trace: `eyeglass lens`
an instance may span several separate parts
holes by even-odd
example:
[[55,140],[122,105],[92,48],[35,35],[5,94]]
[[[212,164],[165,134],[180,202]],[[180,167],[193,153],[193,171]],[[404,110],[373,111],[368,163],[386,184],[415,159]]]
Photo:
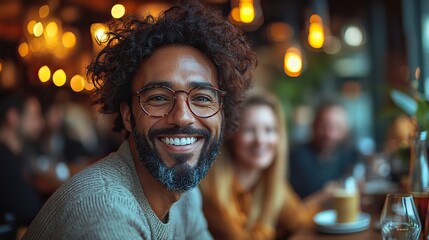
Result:
[[[149,88],[141,92],[139,96],[140,104],[145,112],[152,116],[159,117],[163,116],[167,114],[171,111],[174,106],[175,100],[176,99],[175,95],[181,92],[185,94],[187,92],[181,91],[174,92],[168,88],[158,87],[155,88]],[[196,115],[200,117],[208,117],[216,113],[220,109],[221,105],[221,98],[219,92],[211,88],[199,87],[191,90],[187,95],[187,103],[191,111]]]

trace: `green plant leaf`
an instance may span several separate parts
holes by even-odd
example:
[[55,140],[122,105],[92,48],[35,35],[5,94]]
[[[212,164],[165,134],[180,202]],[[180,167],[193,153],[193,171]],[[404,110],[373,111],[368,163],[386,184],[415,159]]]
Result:
[[418,99],[417,102],[418,108],[415,115],[420,128],[422,128],[422,130],[429,130],[429,105],[427,101],[423,99]]

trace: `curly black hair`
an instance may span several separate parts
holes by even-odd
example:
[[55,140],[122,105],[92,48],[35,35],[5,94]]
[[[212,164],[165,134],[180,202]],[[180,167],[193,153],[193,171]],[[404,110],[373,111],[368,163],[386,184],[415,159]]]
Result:
[[[175,5],[161,14],[157,19],[148,14],[143,20],[131,15],[123,19],[108,22],[110,39],[105,47],[87,67],[87,77],[96,86],[94,103],[100,104],[100,112],[110,114],[119,113],[119,107],[121,102],[131,103],[132,94],[131,89],[131,82],[143,59],[150,57],[158,48],[168,45],[182,45],[194,47],[207,56],[213,63],[217,72],[219,88],[227,92],[224,100],[225,132],[230,133],[236,129],[239,112],[236,107],[240,107],[246,91],[251,85],[251,72],[257,64],[257,59],[243,33],[231,24],[218,12],[194,0],[184,0],[179,2]],[[121,131],[124,127],[119,115],[115,121],[113,130]]]

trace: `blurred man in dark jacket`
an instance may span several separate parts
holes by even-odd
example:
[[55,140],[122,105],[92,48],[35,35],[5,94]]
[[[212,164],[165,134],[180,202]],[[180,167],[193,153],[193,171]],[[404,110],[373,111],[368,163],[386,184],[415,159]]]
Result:
[[327,186],[329,182],[337,180],[347,174],[351,174],[352,169],[354,165],[359,159],[358,151],[349,143],[349,129],[346,111],[340,103],[333,101],[329,101],[321,104],[317,110],[313,124],[312,135],[311,141],[305,144],[291,148],[290,155],[290,182],[297,193],[304,198],[322,189]]
[[16,227],[17,226],[29,225],[30,223],[41,207],[41,202],[35,190],[26,180],[23,174],[22,160],[22,156],[26,151],[27,147],[27,143],[36,141],[40,135],[44,124],[42,116],[40,102],[36,97],[19,92],[9,90],[0,93],[0,197],[0,216],[4,218],[4,215],[13,216]]

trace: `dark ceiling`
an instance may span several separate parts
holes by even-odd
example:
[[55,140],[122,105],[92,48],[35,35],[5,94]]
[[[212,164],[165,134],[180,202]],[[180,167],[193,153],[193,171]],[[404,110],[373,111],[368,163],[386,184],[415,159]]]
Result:
[[[306,24],[306,20],[312,12],[321,12],[328,19],[332,33],[338,35],[343,24],[352,21],[360,21],[362,25],[370,27],[377,16],[377,6],[386,11],[385,15],[388,19],[387,22],[396,22],[394,26],[401,25],[401,0],[324,0],[259,0],[264,15],[265,25],[274,21],[283,21],[288,23],[297,31],[304,31]],[[87,32],[91,24],[95,22],[106,22],[110,17],[110,8],[117,3],[122,3],[129,12],[133,12],[143,3],[167,3],[172,4],[176,2],[172,0],[157,1],[151,0],[140,1],[136,0],[0,0],[0,58],[9,57],[16,58],[16,47],[23,38],[23,34],[27,21],[26,17],[30,9],[36,9],[45,4],[56,6],[55,13],[60,14],[69,11],[74,11],[74,19],[70,20],[66,24],[82,32]],[[230,10],[230,0],[201,0],[221,10],[224,15],[228,14]],[[263,26],[256,31],[246,33],[255,45],[268,44],[262,36]],[[394,28],[390,30],[394,35],[397,30]],[[216,4],[212,2],[224,2]]]

